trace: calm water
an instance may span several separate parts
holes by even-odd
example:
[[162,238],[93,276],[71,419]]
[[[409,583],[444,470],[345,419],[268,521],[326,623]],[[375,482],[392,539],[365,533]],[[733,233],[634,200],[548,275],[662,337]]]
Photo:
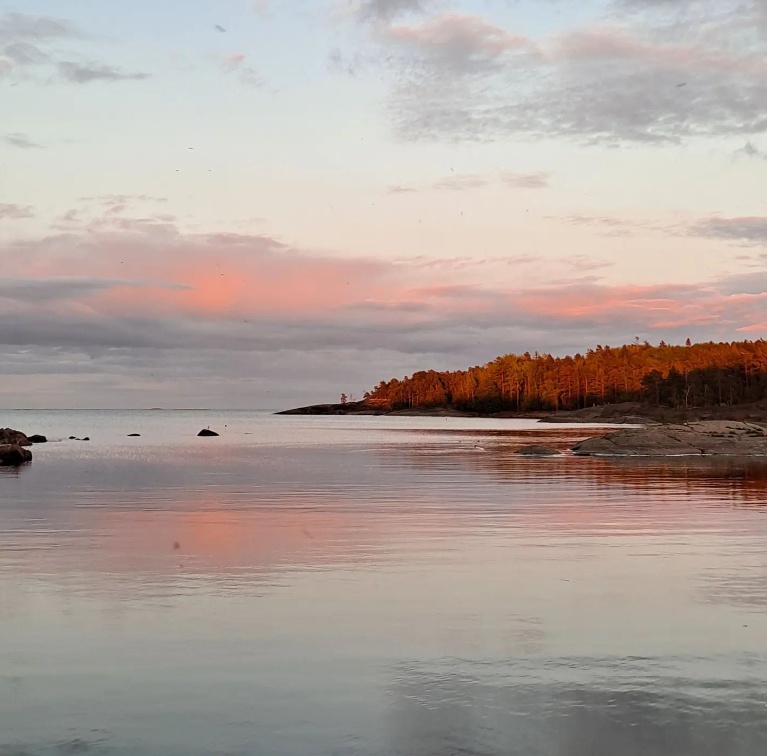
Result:
[[[237,412],[34,412],[0,412],[0,424],[57,438],[90,435],[91,443],[67,441],[34,447],[35,462],[19,471],[0,469],[0,755],[72,754],[322,756],[595,756],[763,756],[767,751],[767,466],[757,461],[525,459],[511,453],[522,442],[541,441],[565,446],[589,432],[522,421],[400,418],[308,418]],[[223,433],[219,439],[197,439],[196,432],[207,425]]]

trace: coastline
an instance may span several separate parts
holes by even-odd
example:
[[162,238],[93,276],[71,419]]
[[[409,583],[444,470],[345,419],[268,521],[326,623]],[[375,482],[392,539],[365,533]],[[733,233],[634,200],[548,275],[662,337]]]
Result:
[[712,420],[751,422],[767,426],[767,402],[727,406],[713,406],[685,408],[675,408],[631,402],[599,405],[571,411],[503,411],[486,413],[460,410],[453,407],[418,408],[393,410],[367,405],[364,401],[344,404],[315,404],[286,410],[274,413],[280,415],[340,415],[429,417],[534,419],[544,423],[599,423],[640,425],[647,424],[674,424]]

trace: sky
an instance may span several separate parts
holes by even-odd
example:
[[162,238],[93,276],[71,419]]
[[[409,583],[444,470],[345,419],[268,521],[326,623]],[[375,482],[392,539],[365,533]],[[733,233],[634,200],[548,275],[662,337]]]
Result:
[[175,407],[280,408],[361,395],[380,381],[425,369],[459,369],[511,352],[576,353],[598,345],[766,338],[767,327],[767,0],[227,0],[0,0],[0,407]]

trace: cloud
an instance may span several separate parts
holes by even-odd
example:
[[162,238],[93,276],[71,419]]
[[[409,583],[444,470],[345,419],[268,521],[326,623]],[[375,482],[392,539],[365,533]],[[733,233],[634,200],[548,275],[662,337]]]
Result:
[[97,201],[103,204],[111,205],[116,204],[123,204],[133,202],[140,202],[163,203],[167,202],[167,198],[154,196],[145,194],[109,194],[105,195],[80,197],[80,201]]
[[0,203],[0,219],[25,219],[34,217],[33,207],[29,206],[23,206],[16,204]]
[[363,62],[360,55],[356,54],[349,58],[346,58],[341,50],[337,47],[329,50],[327,61],[328,68],[331,72],[344,74],[351,77],[356,77],[362,68]]
[[5,46],[2,50],[2,54],[15,63],[23,66],[41,64],[48,61],[49,56],[45,53],[37,46],[27,42],[15,42]]
[[691,235],[711,238],[728,240],[741,242],[745,244],[762,245],[767,245],[767,216],[755,216],[753,217],[740,217],[724,218],[718,217],[702,220],[692,225],[689,231]]
[[427,185],[396,185],[389,187],[388,194],[401,194],[417,192],[421,189],[427,189],[439,191],[465,191],[481,188],[499,182],[508,187],[520,189],[540,189],[548,186],[550,175],[546,173],[518,173],[511,171],[502,171],[496,175],[492,174],[461,174],[451,173]]
[[147,79],[150,75],[146,73],[128,73],[111,66],[97,63],[87,63],[83,64],[70,61],[62,61],[58,63],[59,74],[65,80],[73,83],[84,84],[99,81],[107,81],[114,82],[118,81],[141,80]]
[[625,218],[610,216],[599,216],[580,214],[573,214],[565,216],[548,216],[548,220],[555,220],[572,225],[592,228],[596,229],[606,236],[626,236],[635,234],[652,233],[668,234],[679,233],[679,229],[671,224],[658,221],[656,222],[646,220]]
[[257,16],[265,17],[269,14],[271,5],[271,0],[253,0],[253,9]]
[[13,132],[5,135],[3,138],[6,143],[11,145],[20,149],[40,149],[44,146],[35,142],[26,135],[19,132]]
[[522,54],[526,56],[538,53],[536,44],[526,37],[511,34],[477,16],[454,13],[445,13],[427,20],[418,26],[402,26],[390,27],[384,36],[408,52],[423,56],[422,61],[438,67],[463,74],[495,68],[505,56]]
[[[130,393],[128,376],[114,361],[135,365],[130,379],[145,387],[148,375],[173,364],[166,388],[156,387],[152,405],[179,402],[186,396],[220,397],[221,385],[242,381],[242,407],[259,401],[260,381],[268,373],[274,389],[292,394],[292,401],[326,398],[320,392],[338,385],[362,390],[384,378],[421,367],[454,368],[482,362],[505,350],[573,351],[602,343],[622,343],[635,337],[675,340],[757,334],[767,305],[767,271],[681,285],[611,285],[594,279],[566,280],[544,286],[524,281],[515,266],[550,265],[585,272],[607,264],[577,255],[547,262],[526,254],[491,260],[416,257],[399,261],[312,254],[261,234],[182,234],[171,223],[146,218],[104,217],[74,230],[0,244],[4,277],[0,283],[0,354],[35,356],[35,372],[50,374],[61,363],[87,364],[101,394],[90,394],[63,379],[52,391],[71,391],[71,403],[121,396],[116,385],[142,407],[147,404],[147,391]],[[335,362],[334,381],[314,381],[310,367]],[[268,372],[266,365],[284,364],[284,373]],[[301,386],[294,381],[298,364],[303,365]],[[186,378],[183,386],[177,382],[180,366]]]
[[390,111],[397,136],[407,140],[489,141],[518,136],[533,138],[567,138],[586,143],[639,142],[653,144],[677,143],[690,138],[759,134],[767,128],[767,37],[729,0],[725,12],[714,4],[704,3],[695,24],[680,21],[675,13],[631,14],[537,40],[517,34],[474,14],[439,14],[417,24],[388,26],[374,35],[383,49],[381,60],[391,73]]
[[565,258],[563,262],[575,270],[582,272],[588,272],[603,269],[614,265],[614,262],[589,258],[587,255],[575,255],[569,258]]
[[26,40],[45,41],[63,39],[78,39],[84,36],[82,32],[65,19],[45,16],[16,13],[6,13],[0,17],[0,42],[13,42],[17,40]]
[[223,64],[225,71],[229,72],[234,71],[240,67],[246,56],[243,54],[235,54],[228,56],[224,59]]
[[235,75],[242,84],[253,87],[261,87],[264,83],[262,78],[258,74],[252,67],[242,65],[246,58],[246,54],[237,53],[225,57],[222,62],[222,67],[225,73]]
[[756,146],[753,142],[749,140],[745,143],[743,147],[735,151],[735,157],[742,155],[748,158],[756,158],[764,160],[767,160],[767,154]]
[[363,20],[384,21],[389,21],[398,16],[408,13],[416,13],[424,11],[433,4],[430,0],[361,0],[358,4],[357,11],[359,18]]
[[61,277],[50,278],[0,279],[0,299],[8,299],[33,303],[43,300],[47,302],[85,298],[99,292],[122,288],[142,288],[153,287],[176,290],[183,290],[187,288],[181,285],[137,280],[73,277]]
[[517,173],[509,171],[505,171],[500,174],[501,181],[509,186],[516,188],[531,189],[537,189],[549,187],[550,177],[549,173]]
[[69,83],[82,84],[98,81],[109,82],[146,79],[150,74],[126,72],[105,63],[79,60],[79,48],[76,54],[61,52],[67,42],[77,42],[80,49],[90,38],[67,20],[53,17],[15,13],[6,13],[0,17],[0,53],[6,57],[0,60],[0,72],[13,74],[20,79],[50,80],[54,74],[61,80]]
[[486,177],[479,175],[459,174],[443,177],[432,185],[432,189],[440,190],[463,191],[482,187],[487,185],[488,181]]

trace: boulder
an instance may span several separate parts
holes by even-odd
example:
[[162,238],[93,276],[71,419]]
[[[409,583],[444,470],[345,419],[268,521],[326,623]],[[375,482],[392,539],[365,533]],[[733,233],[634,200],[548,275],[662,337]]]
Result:
[[571,449],[575,454],[581,456],[696,456],[707,455],[730,456],[767,456],[767,429],[757,424],[732,421],[703,421],[674,425],[658,425],[623,430],[581,441]]
[[0,447],[0,465],[5,466],[18,466],[23,464],[32,460],[32,453],[27,449],[17,444],[2,444]]
[[209,429],[203,429],[198,433],[198,437],[217,437],[220,435],[219,434]]
[[132,434],[128,434],[128,437],[140,437],[141,435],[142,434],[134,433]]
[[543,457],[560,456],[562,452],[554,448],[542,445],[529,445],[520,448],[515,451],[516,455],[536,457]]
[[43,435],[39,435],[35,434],[28,437],[28,439],[32,444],[36,444],[47,443],[49,439]]
[[30,446],[31,442],[24,433],[9,428],[0,429],[0,445],[4,445],[8,444],[20,446]]

